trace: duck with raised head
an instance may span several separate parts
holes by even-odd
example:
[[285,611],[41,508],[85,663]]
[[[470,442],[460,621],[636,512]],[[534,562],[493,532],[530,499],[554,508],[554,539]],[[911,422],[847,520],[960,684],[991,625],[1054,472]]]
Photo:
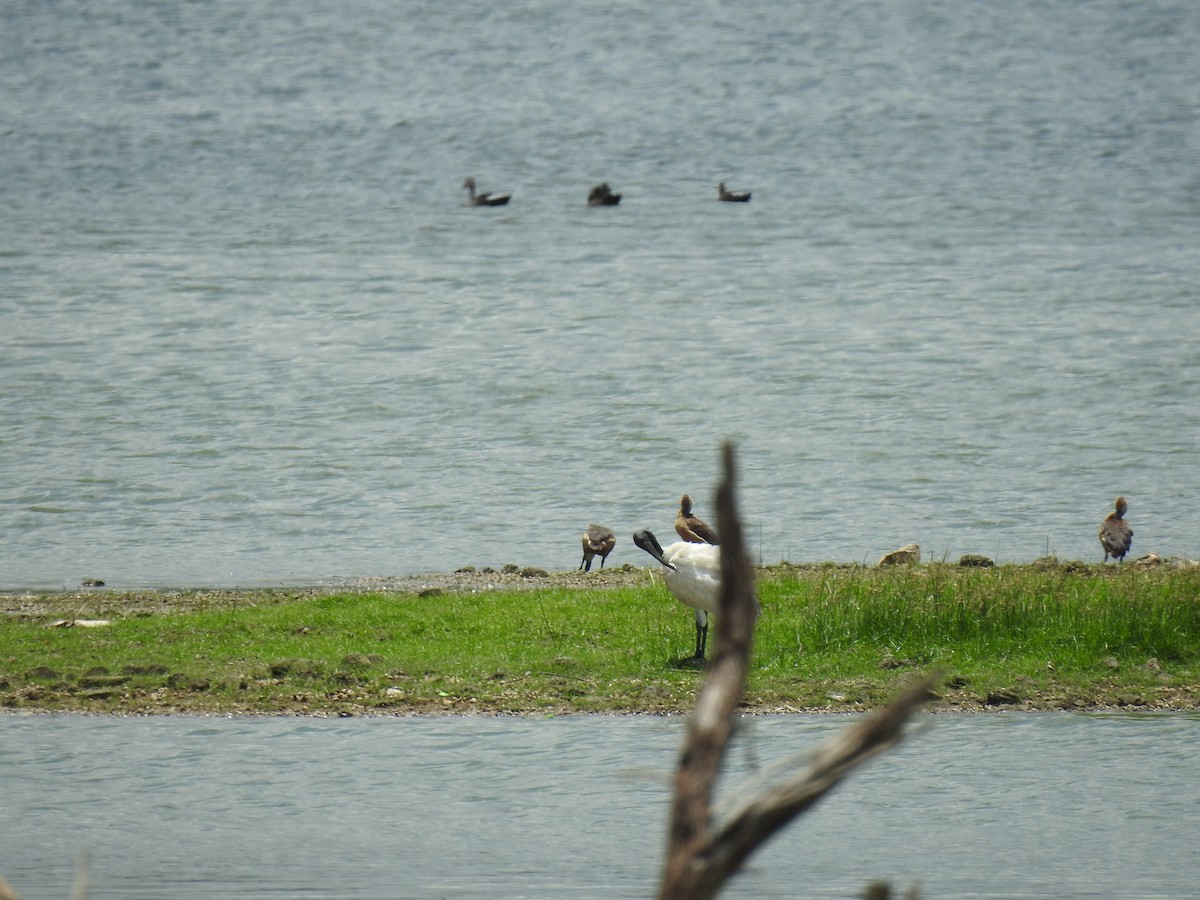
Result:
[[692,512],[692,501],[689,495],[685,494],[681,497],[680,506],[675,519],[675,530],[683,541],[693,543],[718,545],[719,541],[715,530]]
[[622,195],[614,193],[611,188],[607,183],[603,183],[592,188],[588,196],[588,205],[593,207],[598,206],[614,206],[619,204]]
[[1126,500],[1123,496],[1117,496],[1114,511],[1108,515],[1101,525],[1098,536],[1105,553],[1104,562],[1111,556],[1114,560],[1122,561],[1131,548],[1133,531],[1130,525],[1123,519],[1128,507]]
[[615,546],[616,539],[612,530],[598,524],[590,524],[582,536],[583,559],[579,568],[585,572],[589,571],[594,557],[599,556],[601,560],[600,568],[603,569],[606,558]]
[[465,179],[463,186],[469,193],[466,206],[500,206],[507,205],[512,194],[495,194],[487,192],[476,195],[476,183],[473,177],[469,176]]
[[723,181],[718,184],[718,196],[719,200],[729,202],[749,202],[751,198],[751,192],[732,192],[726,189],[725,183]]
[[694,610],[696,637],[695,650],[690,662],[704,662],[708,627],[708,614],[719,612],[720,592],[720,548],[711,544],[676,542],[663,549],[654,534],[646,529],[633,534],[633,542],[660,563],[665,584],[674,597]]

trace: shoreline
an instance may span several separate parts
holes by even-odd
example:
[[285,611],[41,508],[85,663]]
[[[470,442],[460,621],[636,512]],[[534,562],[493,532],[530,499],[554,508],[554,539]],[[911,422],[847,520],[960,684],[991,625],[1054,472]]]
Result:
[[[73,608],[126,610],[143,605],[166,612],[245,605],[258,597],[287,597],[296,599],[353,593],[428,596],[439,593],[470,593],[548,588],[602,589],[641,586],[661,580],[656,567],[625,564],[605,569],[549,571],[536,567],[507,564],[501,569],[467,566],[453,572],[347,578],[325,581],[232,586],[210,585],[174,585],[134,586],[85,583],[76,588],[0,588],[0,615],[18,615]],[[1163,560],[1152,554],[1148,557],[1119,564],[1058,560],[1050,556],[1027,563],[1007,563],[988,567],[993,571],[1020,570],[1054,571],[1084,575],[1118,577],[1128,572],[1198,568],[1200,562],[1180,557]],[[879,565],[827,561],[811,563],[781,562],[754,566],[757,580],[769,580],[792,574],[887,572]],[[931,562],[903,567],[911,571],[935,573],[964,569],[963,564]]]
[[[626,565],[591,572],[506,568],[365,579],[304,587],[128,589],[93,586],[72,591],[0,591],[0,615],[34,629],[51,655],[0,665],[0,713],[27,714],[368,717],[442,716],[677,715],[689,713],[699,673],[666,661],[630,670],[615,684],[574,658],[577,650],[556,651],[533,664],[517,663],[469,676],[452,659],[432,663],[438,683],[402,664],[393,679],[357,645],[322,658],[323,678],[343,679],[319,689],[306,671],[270,673],[284,662],[314,664],[310,659],[253,656],[239,664],[241,675],[202,675],[188,665],[154,672],[155,654],[113,653],[103,669],[71,658],[113,621],[215,613],[241,619],[292,609],[320,607],[325,598],[405,600],[396,610],[431,610],[467,598],[494,593],[499,597],[544,589],[575,598],[564,623],[583,613],[578,594],[624,589],[645,591],[675,629],[680,617],[655,568]],[[1061,711],[1147,713],[1200,710],[1200,689],[1192,664],[1161,666],[1152,656],[1106,660],[1085,677],[1066,678],[1000,663],[993,678],[973,682],[948,673],[927,711],[964,713]],[[917,579],[917,599],[939,580],[972,585],[1000,582],[1033,574],[1047,585],[1093,581],[1133,587],[1146,579],[1176,581],[1167,568],[1046,562],[973,571],[943,563],[887,568],[829,563],[756,567],[756,576],[768,591],[772,583],[794,579],[827,584],[865,579],[885,585]],[[836,680],[812,672],[799,691],[790,695],[748,688],[740,710],[745,715],[850,714],[878,708],[905,680],[938,668],[937,662],[893,658],[885,652],[877,658],[876,674]],[[296,688],[255,699],[256,686],[294,684]],[[492,688],[509,684],[521,699],[512,703]],[[1195,575],[1184,575],[1182,585],[1195,585]],[[173,634],[166,624],[155,626],[163,636]],[[229,679],[241,682],[241,690],[229,690]]]

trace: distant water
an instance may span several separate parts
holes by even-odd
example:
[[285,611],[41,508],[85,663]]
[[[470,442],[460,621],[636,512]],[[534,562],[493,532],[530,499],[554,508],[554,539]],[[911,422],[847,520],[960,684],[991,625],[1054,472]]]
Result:
[[[1191,0],[985,3],[871,2],[630,4],[313,2],[64,4],[10,1],[0,34],[0,588],[68,586],[96,576],[113,585],[302,582],[514,563],[564,569],[578,564],[578,533],[595,520],[623,536],[609,564],[646,561],[627,536],[639,527],[667,532],[681,492],[709,519],[720,440],[738,441],[751,548],[765,561],[867,561],[913,540],[933,559],[975,552],[1014,562],[1045,555],[1100,560],[1096,529],[1118,492],[1129,497],[1135,554],[1200,555],[1200,53],[1200,5]],[[506,208],[465,209],[464,176],[515,195]],[[604,180],[625,197],[618,208],[586,209],[587,189]],[[748,205],[715,202],[717,181],[754,194]]]
[[[91,900],[255,898],[645,898],[653,895],[665,844],[669,783],[682,737],[683,718],[441,719],[139,718],[0,716],[0,871],[24,897],[66,898],[79,851],[90,854]],[[762,849],[726,893],[730,898],[858,897],[868,882],[883,878],[932,898],[1176,898],[1194,895],[1200,872],[1194,845],[1200,820],[1200,766],[1195,751],[1195,715],[996,714],[934,716],[929,727],[865,768]],[[746,718],[728,760],[728,787],[740,785],[763,766],[812,749],[847,723],[846,717],[786,716]]]

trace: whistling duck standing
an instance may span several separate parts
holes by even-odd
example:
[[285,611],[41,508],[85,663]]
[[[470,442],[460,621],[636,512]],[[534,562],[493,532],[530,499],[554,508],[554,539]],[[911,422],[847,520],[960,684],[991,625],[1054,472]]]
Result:
[[615,546],[616,539],[612,530],[598,524],[590,524],[582,536],[583,559],[579,568],[588,573],[594,557],[598,555],[601,559],[600,568],[603,569],[606,558]]
[[719,541],[716,532],[705,522],[692,514],[692,502],[689,495],[685,494],[681,498],[680,507],[675,520],[675,530],[683,541],[693,543],[718,545]]
[[1100,542],[1105,552],[1104,563],[1111,556],[1121,562],[1131,548],[1133,530],[1123,517],[1127,509],[1127,503],[1123,495],[1116,498],[1114,512],[1110,513],[1103,522],[1098,533]]

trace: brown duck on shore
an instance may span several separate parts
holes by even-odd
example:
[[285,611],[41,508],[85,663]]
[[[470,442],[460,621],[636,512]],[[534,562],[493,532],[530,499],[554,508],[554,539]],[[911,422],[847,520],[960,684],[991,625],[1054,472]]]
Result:
[[588,206],[614,206],[619,204],[621,199],[622,194],[615,194],[607,183],[603,183],[592,188],[588,196]]
[[751,192],[732,192],[727,190],[723,181],[718,184],[718,196],[720,201],[735,202],[749,202],[751,198]]
[[1104,562],[1110,557],[1121,562],[1131,548],[1133,529],[1123,518],[1127,508],[1127,503],[1123,495],[1116,498],[1114,511],[1108,515],[1101,525],[1098,536],[1105,553]]
[[685,494],[681,497],[680,507],[675,520],[675,529],[683,541],[691,543],[701,543],[718,545],[719,541],[716,532],[706,523],[692,513],[692,501],[689,495]]
[[615,536],[612,530],[598,524],[590,524],[582,536],[583,559],[580,566],[581,570],[588,572],[594,557],[598,555],[601,559],[600,568],[603,569],[605,560],[615,545]]
[[508,204],[512,194],[493,195],[490,191],[476,195],[476,183],[473,177],[468,176],[465,180],[463,186],[469,193],[466,205],[471,206],[502,206]]

